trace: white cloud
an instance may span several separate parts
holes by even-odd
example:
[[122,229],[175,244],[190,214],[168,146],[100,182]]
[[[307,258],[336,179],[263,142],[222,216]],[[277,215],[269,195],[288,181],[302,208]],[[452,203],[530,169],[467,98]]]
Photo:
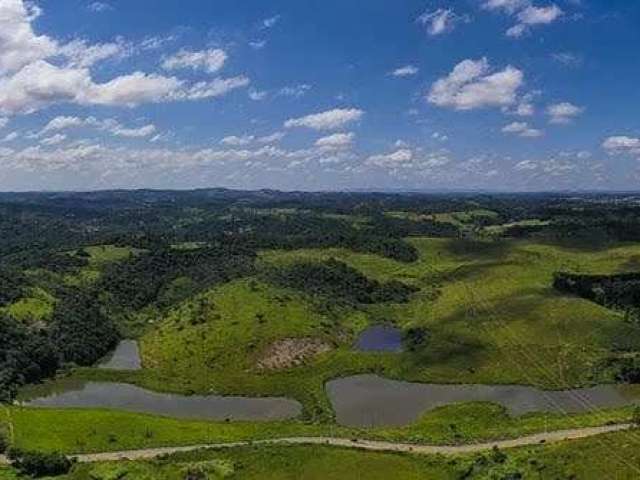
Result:
[[84,40],[76,39],[60,47],[57,52],[68,59],[68,66],[75,67],[89,67],[101,61],[111,58],[123,58],[131,54],[132,50],[131,46],[121,40],[115,42],[99,44],[89,44]]
[[223,67],[228,57],[225,51],[220,49],[207,49],[209,50],[195,51],[182,50],[175,54],[163,60],[162,67],[166,70],[190,69],[197,70],[203,70],[209,73],[215,73]]
[[332,149],[336,149],[350,147],[355,137],[355,134],[351,132],[347,133],[338,133],[320,138],[314,143],[318,147]]
[[211,81],[205,81],[196,83],[188,87],[177,89],[170,93],[168,98],[172,100],[198,100],[222,96],[236,89],[245,87],[249,85],[250,81],[246,76],[237,76],[229,78],[217,78]]
[[429,102],[442,107],[449,107],[458,110],[469,110],[490,107],[508,107],[516,102],[519,88],[523,85],[524,75],[521,71],[509,65],[503,70],[492,73],[486,57],[476,61],[468,59],[459,63],[448,76],[437,80],[432,86],[427,98]]
[[391,75],[395,77],[403,77],[412,76],[417,74],[419,70],[418,68],[412,65],[407,65],[402,67],[398,68],[391,72]]
[[263,20],[262,24],[264,28],[268,29],[273,27],[280,21],[281,17],[282,16],[278,14]]
[[580,115],[584,112],[584,108],[572,104],[568,102],[563,102],[547,106],[547,114],[550,118],[550,122],[556,124],[567,124],[572,122],[574,118]]
[[249,44],[250,47],[256,50],[260,50],[264,48],[265,47],[267,43],[266,40],[258,40],[254,41],[250,41]]
[[622,136],[613,136],[606,138],[601,147],[610,154],[625,154],[640,155],[640,138],[636,137]]
[[523,160],[525,161],[521,161],[514,166],[514,169],[518,171],[530,171],[535,170],[538,168],[538,164],[535,162],[531,160]]
[[381,154],[368,157],[365,163],[368,165],[376,166],[385,168],[394,167],[412,160],[414,155],[411,149],[403,148],[388,154]]
[[220,144],[231,146],[245,146],[253,142],[256,138],[252,135],[245,135],[241,136],[228,136],[223,138],[220,142]]
[[96,12],[98,13],[114,9],[111,5],[105,2],[99,1],[95,1],[91,3],[86,7],[91,11]]
[[1,0],[0,5],[0,73],[14,72],[31,63],[45,58],[55,54],[57,47],[57,43],[46,36],[38,36],[33,31],[31,23],[41,12],[38,8],[30,4],[26,4],[21,0]]
[[72,116],[58,116],[51,120],[43,129],[41,133],[46,133],[52,131],[56,131],[63,130],[68,128],[80,126],[84,124],[86,121],[78,117]]
[[260,101],[267,97],[267,92],[265,91],[261,91],[253,88],[248,91],[248,95],[251,100],[256,101]]
[[580,67],[584,63],[584,59],[581,55],[569,52],[558,52],[552,54],[552,58],[556,61],[568,67]]
[[536,7],[531,5],[520,11],[517,15],[517,19],[519,23],[512,27],[507,32],[507,36],[518,38],[528,31],[529,27],[540,25],[546,25],[552,23],[562,16],[564,12],[556,5],[554,4],[546,7]]
[[9,122],[9,119],[6,117],[0,117],[0,129],[4,128]]
[[[68,103],[83,105],[135,106],[141,103],[207,99],[223,95],[234,89],[249,85],[247,77],[217,78],[206,82],[190,83],[174,77],[144,73],[139,71],[119,76],[102,83],[94,81],[90,69],[95,63],[110,58],[124,57],[137,49],[155,48],[166,40],[155,37],[135,48],[121,40],[110,43],[92,45],[83,40],[74,40],[62,46],[47,36],[37,36],[32,29],[32,20],[41,13],[38,8],[19,0],[0,0],[0,114],[30,113],[53,104]],[[165,61],[167,68],[199,68],[212,72],[217,71],[224,63],[227,55],[221,50],[208,50],[200,52],[183,51]]]
[[40,141],[41,144],[47,146],[51,146],[59,144],[66,140],[67,136],[64,134],[59,133],[52,136],[48,137],[45,138]]
[[300,85],[287,86],[283,87],[278,91],[278,95],[288,97],[299,98],[307,94],[312,88],[312,86],[308,84],[298,84]]
[[276,143],[283,139],[285,137],[285,133],[283,132],[275,132],[272,134],[260,137],[257,140],[258,143],[267,144]]
[[524,122],[514,122],[510,124],[503,127],[502,132],[505,133],[516,134],[521,137],[530,138],[535,138],[540,137],[544,134],[541,130],[530,127],[528,123]]
[[449,140],[449,137],[445,134],[438,132],[434,132],[431,136],[432,139],[442,142],[445,142]]
[[157,129],[155,125],[150,124],[137,128],[127,128],[120,126],[115,127],[111,131],[114,135],[124,137],[133,138],[137,138],[146,137],[151,135],[155,133]]
[[19,134],[18,133],[14,131],[15,132],[11,132],[5,136],[2,140],[2,142],[10,142],[18,138],[19,136]]
[[287,120],[284,125],[286,128],[303,127],[319,130],[333,130],[341,128],[350,123],[360,120],[364,113],[362,110],[353,108],[349,109],[335,109],[294,119]]
[[483,4],[483,8],[490,10],[504,10],[508,13],[512,14],[523,8],[527,7],[529,4],[529,0],[488,0]]
[[440,8],[434,11],[424,13],[418,18],[418,22],[425,26],[429,35],[434,36],[443,34],[452,31],[459,22],[469,22],[468,17],[458,15],[451,9]]

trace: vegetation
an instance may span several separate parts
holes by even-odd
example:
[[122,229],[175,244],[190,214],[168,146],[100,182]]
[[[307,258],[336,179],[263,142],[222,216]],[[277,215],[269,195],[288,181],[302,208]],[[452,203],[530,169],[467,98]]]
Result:
[[[303,402],[303,421],[267,424],[191,422],[105,411],[8,409],[14,434],[5,438],[24,452],[88,451],[301,434],[328,434],[433,443],[463,443],[581,425],[599,425],[631,419],[630,408],[567,417],[535,414],[513,419],[495,404],[451,405],[429,412],[412,426],[356,431],[337,427],[323,386],[330,378],[370,372],[397,379],[444,383],[520,384],[557,389],[607,382],[640,383],[640,324],[638,320],[640,273],[640,206],[623,195],[476,195],[310,194],[271,192],[235,192],[215,189],[190,192],[104,192],[81,194],[0,194],[0,391],[4,400],[11,400],[20,387],[60,374],[52,387],[81,380],[119,381],[182,394],[204,393],[287,396]],[[574,474],[587,479],[591,473],[574,463],[580,461],[601,472],[591,461],[569,450],[557,456],[553,447],[536,453],[537,467],[518,454],[498,452],[445,464],[433,459],[416,460],[402,456],[380,456],[408,477],[437,472],[436,478],[507,478],[540,474],[540,465],[557,478]],[[255,448],[236,452],[195,455],[179,462],[134,462],[131,475],[174,478],[227,475],[264,478],[265,469],[296,476],[307,467],[329,478],[345,472],[323,470],[304,448],[290,450],[293,465],[265,459],[272,450]],[[405,349],[402,353],[357,352],[352,346],[364,328],[389,323],[401,330]],[[139,339],[144,369],[132,373],[92,368],[121,338]],[[262,368],[274,345],[287,341],[307,341],[323,349],[283,368]],[[118,478],[120,466],[73,467],[72,478]],[[323,448],[319,459],[355,466],[365,454]],[[603,455],[595,446],[586,442],[585,451]],[[637,389],[628,384],[624,394],[637,395]]]

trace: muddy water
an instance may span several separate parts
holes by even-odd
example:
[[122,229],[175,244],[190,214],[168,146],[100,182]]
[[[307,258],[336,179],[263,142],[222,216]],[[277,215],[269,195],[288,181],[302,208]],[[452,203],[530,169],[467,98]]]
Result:
[[613,408],[636,403],[631,395],[624,393],[622,388],[612,385],[606,385],[589,388],[563,391],[545,391],[523,386],[455,385],[422,384],[390,380],[374,375],[358,375],[330,381],[326,384],[326,389],[336,414],[337,421],[340,425],[359,427],[384,426],[402,426],[414,422],[424,413],[437,407],[461,402],[484,401],[496,403],[504,406],[511,415],[520,415],[532,412],[543,412],[570,413],[583,412],[599,408]]
[[392,326],[377,325],[368,328],[361,333],[356,342],[355,349],[359,351],[370,352],[402,352],[402,334],[400,330]]
[[133,340],[122,340],[106,361],[98,365],[98,368],[104,369],[125,370],[137,370],[141,369],[141,362],[139,350],[137,342]]
[[98,382],[89,382],[77,389],[33,399],[24,403],[26,406],[60,408],[100,408],[113,409],[183,418],[210,420],[279,420],[295,418],[301,414],[302,406],[298,401],[282,398],[262,398],[240,397],[210,395],[206,396],[186,396],[153,392],[130,384]]

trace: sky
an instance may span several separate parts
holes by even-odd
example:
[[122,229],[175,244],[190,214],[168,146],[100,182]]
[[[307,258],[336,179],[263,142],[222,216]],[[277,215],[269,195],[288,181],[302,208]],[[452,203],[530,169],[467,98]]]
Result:
[[547,191],[584,190],[638,190],[640,175],[640,1],[630,0],[241,0],[0,0],[0,191],[157,188],[181,189],[214,187],[295,190]]

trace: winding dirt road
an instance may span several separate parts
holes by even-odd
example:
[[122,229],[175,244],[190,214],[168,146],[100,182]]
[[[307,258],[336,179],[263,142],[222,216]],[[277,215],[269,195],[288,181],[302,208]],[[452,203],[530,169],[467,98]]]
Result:
[[[554,443],[591,437],[602,434],[632,429],[633,424],[619,424],[606,426],[577,429],[562,430],[520,437],[515,439],[455,446],[420,445],[379,441],[360,440],[328,437],[293,437],[287,438],[237,442],[176,447],[169,447],[75,455],[70,455],[82,463],[124,460],[135,460],[152,459],[162,455],[205,449],[223,449],[253,445],[271,446],[276,445],[284,446],[301,445],[327,445],[345,448],[385,452],[401,452],[425,455],[453,455],[479,452],[489,450],[496,446],[501,449],[506,449],[544,443]],[[6,463],[6,458],[0,456],[0,463]]]

